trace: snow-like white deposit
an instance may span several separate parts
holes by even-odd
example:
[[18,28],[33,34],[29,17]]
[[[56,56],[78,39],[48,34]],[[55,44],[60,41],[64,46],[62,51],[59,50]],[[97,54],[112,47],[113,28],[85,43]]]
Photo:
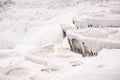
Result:
[[[100,80],[98,79],[105,80],[120,80],[120,59],[119,61],[120,53],[120,49],[104,49],[98,53],[99,55],[95,57],[87,57],[83,58],[82,56],[71,51],[70,52],[69,44],[66,37],[65,39],[63,33],[62,29],[66,30],[67,29],[63,27],[61,30],[61,24],[68,24],[73,25],[72,22],[74,16],[79,15],[85,15],[82,17],[87,17],[88,15],[95,14],[104,14],[111,13],[108,15],[113,17],[115,16],[119,16],[118,11],[117,14],[116,14],[115,9],[114,9],[110,11],[109,4],[108,4],[102,0],[68,0],[0,0],[0,80],[73,80],[77,79],[88,80],[88,79],[95,80]],[[109,39],[118,39],[120,35],[118,34],[110,36]],[[80,16],[76,18],[81,20]],[[114,16],[112,15],[110,14],[115,14],[115,15]],[[104,28],[103,31],[104,33]]]
[[67,38],[69,39],[69,43],[71,47],[72,52],[73,51],[77,51],[78,53],[82,53],[82,55],[97,55],[98,52],[104,48],[111,49],[120,49],[120,38],[119,33],[120,35],[120,29],[118,28],[114,29],[116,28],[111,29],[113,28],[109,29],[111,28],[89,28],[91,29],[77,30],[70,30],[66,31]]

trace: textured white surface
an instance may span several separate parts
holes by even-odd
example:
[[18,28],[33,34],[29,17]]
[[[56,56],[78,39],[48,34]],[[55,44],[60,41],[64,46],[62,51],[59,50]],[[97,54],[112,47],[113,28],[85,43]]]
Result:
[[[119,35],[120,31],[120,30],[119,28],[115,29],[114,27],[114,29],[110,28],[112,29],[108,28],[91,28],[89,29],[85,29],[84,31],[80,30],[68,30],[66,33],[69,40],[70,38],[70,43],[72,46],[73,51],[78,48],[79,50],[82,49],[82,54],[87,54],[87,53],[91,55],[94,55],[92,54],[97,53],[104,48],[109,49],[120,49],[120,37],[116,36]],[[74,40],[75,40],[79,41],[75,43],[75,42],[72,41]]]
[[[105,79],[120,80],[119,76],[120,68],[120,61],[119,63],[120,54],[119,56],[120,50],[118,49],[105,49],[101,51],[97,57],[89,57],[83,58],[81,55],[73,53],[74,52],[69,51],[69,47],[68,44],[67,39],[63,39],[62,31],[60,27],[60,24],[72,24],[72,20],[73,16],[80,15],[80,14],[86,16],[85,14],[98,13],[101,11],[109,12],[108,6],[105,4],[101,6],[102,3],[95,3],[94,5],[88,2],[86,2],[80,3],[85,0],[10,0],[13,3],[8,3],[7,5],[0,7],[0,80],[57,80],[61,79],[66,80],[64,79],[71,80],[69,78],[73,79],[68,75],[76,76],[74,77],[80,79],[79,74],[83,75],[89,73],[99,73],[104,72],[104,74],[109,73],[115,73],[115,75],[107,75],[111,77],[105,77]],[[42,55],[42,58],[38,56],[31,56],[30,53],[35,51],[38,50],[42,45],[50,43],[48,44],[55,44],[55,50],[56,51],[51,54],[47,53],[45,58]],[[44,58],[46,60],[47,64],[43,65],[35,63],[39,60],[44,60]],[[104,75],[100,76],[98,75],[100,74],[93,74],[99,78],[103,79]],[[119,37],[119,34],[108,37],[115,40],[114,36]],[[25,60],[24,56],[26,56],[29,55],[29,60]],[[4,2],[9,0],[0,0]],[[34,62],[30,61],[34,59]],[[93,77],[92,80],[96,78],[92,76]],[[87,78],[86,76],[82,77]],[[40,51],[39,54],[41,55]]]

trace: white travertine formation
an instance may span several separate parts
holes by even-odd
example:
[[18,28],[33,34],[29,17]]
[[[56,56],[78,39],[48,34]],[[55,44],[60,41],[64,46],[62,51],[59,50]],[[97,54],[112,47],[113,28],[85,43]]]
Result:
[[83,17],[85,16],[81,17],[81,20],[79,20],[75,18],[74,17],[75,25],[77,28],[82,28],[93,27],[97,27],[95,28],[99,27],[103,27],[101,28],[106,27],[120,27],[120,16],[113,15],[107,14],[96,14],[88,16]]
[[75,29],[75,25],[74,27],[71,25],[65,24],[61,24],[60,26],[63,32],[63,37],[66,37],[66,31],[72,29],[70,30]]
[[69,30],[66,32],[70,46],[72,51],[74,51],[80,53],[84,56],[89,55],[97,55],[98,52],[104,48],[111,49],[115,49],[113,48],[117,49],[120,48],[120,30],[118,29],[119,30],[115,29],[109,29],[105,28],[107,29],[97,28],[90,28],[92,29],[78,30]]
[[116,14],[120,14],[120,1],[118,0],[111,0],[109,1],[110,7],[110,13]]
[[[105,3],[108,5],[103,7],[106,7],[106,10],[102,9],[102,7],[100,6],[96,8],[90,10],[99,9],[101,10],[97,12],[91,11],[87,11],[91,13],[87,14],[86,13],[88,12],[83,13],[83,15],[81,15],[81,14],[76,17],[73,18],[73,23],[77,29],[81,29],[79,30],[69,30],[66,32],[68,39],[68,41],[70,45],[72,51],[78,52],[83,54],[83,56],[88,55],[96,55],[101,49],[106,48],[110,49],[113,48],[120,48],[120,36],[119,38],[120,31],[116,29],[118,28],[116,27],[120,27],[120,1],[116,0],[91,0],[89,1],[93,4],[100,3]],[[84,28],[90,28],[90,29],[80,30]],[[112,27],[113,29],[108,29]],[[93,29],[91,29],[92,26]],[[106,29],[101,29],[104,28]]]
[[[103,4],[105,3],[107,4],[106,9],[106,10],[99,6],[99,7],[94,9],[98,9],[100,8],[100,12],[99,9],[98,12],[93,12],[95,11],[91,12],[93,11],[87,11],[92,13],[86,14],[82,13],[85,15],[78,15],[78,16],[73,18],[73,21],[76,27],[79,28],[94,27],[120,27],[120,1],[116,0],[91,0],[91,2],[98,3],[103,2]],[[94,10],[93,8],[92,10]]]

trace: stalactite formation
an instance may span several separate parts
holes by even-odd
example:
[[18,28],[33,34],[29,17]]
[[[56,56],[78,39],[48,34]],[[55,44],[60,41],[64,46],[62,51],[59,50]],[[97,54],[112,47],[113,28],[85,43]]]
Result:
[[[106,28],[102,29],[104,28],[91,28],[90,30],[88,29],[84,30],[86,31],[79,30],[75,30],[71,31],[71,29],[69,32],[69,30],[66,32],[70,47],[72,51],[82,54],[84,56],[91,56],[95,55],[94,56],[98,55],[98,52],[104,48],[111,49],[116,49],[120,48],[120,42],[119,38],[115,37],[116,34],[116,36],[119,35],[120,31],[120,30],[114,29],[108,28],[110,29]],[[100,32],[98,34],[98,31],[102,31]],[[109,38],[111,37],[114,39]],[[117,40],[118,38],[118,42]]]

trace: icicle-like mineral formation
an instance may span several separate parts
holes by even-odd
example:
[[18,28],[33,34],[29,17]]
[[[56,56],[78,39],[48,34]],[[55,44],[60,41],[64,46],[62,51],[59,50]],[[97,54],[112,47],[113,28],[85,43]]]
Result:
[[104,48],[111,49],[115,49],[113,48],[117,49],[120,48],[120,29],[116,30],[118,29],[112,29],[108,28],[110,29],[104,28],[105,29],[101,28],[90,28],[92,29],[77,30],[68,30],[66,33],[66,34],[68,38],[69,43],[71,50],[81,54],[84,56],[89,55],[97,55],[98,52]]

